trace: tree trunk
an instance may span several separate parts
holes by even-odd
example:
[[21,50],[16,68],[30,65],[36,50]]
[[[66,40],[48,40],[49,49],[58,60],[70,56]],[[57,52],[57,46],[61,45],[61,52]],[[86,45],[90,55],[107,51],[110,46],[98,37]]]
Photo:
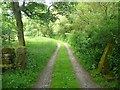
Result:
[[23,24],[21,15],[21,11],[19,6],[19,2],[11,2],[12,4],[13,11],[15,16],[17,28],[18,30],[18,36],[19,46],[17,50],[17,55],[18,65],[17,66],[21,68],[24,68],[25,64],[25,58],[26,54],[25,45],[24,33],[23,28]]
[[21,10],[20,12],[19,2],[12,2],[12,6],[15,17],[16,21],[16,23],[18,30],[18,37],[19,45],[21,46],[25,46],[24,32],[23,29],[23,23],[21,17]]

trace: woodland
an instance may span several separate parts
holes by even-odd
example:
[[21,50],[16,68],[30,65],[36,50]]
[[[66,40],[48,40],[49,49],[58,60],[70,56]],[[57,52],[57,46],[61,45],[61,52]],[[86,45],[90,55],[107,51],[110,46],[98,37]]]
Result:
[[[57,46],[57,43],[65,43],[69,44],[71,49],[78,61],[82,66],[90,75],[95,83],[104,88],[120,88],[120,2],[48,2],[50,3],[40,1],[38,2],[30,2],[25,0],[22,2],[0,2],[0,9],[1,33],[0,37],[1,43],[1,54],[2,54],[0,62],[1,62],[0,66],[2,71],[1,78],[2,88],[32,88],[35,84],[39,75],[43,70],[46,66],[50,58],[53,54]],[[51,88],[78,88],[77,82],[74,79],[74,73],[70,71],[72,71],[72,67],[69,61],[67,61],[69,58],[65,48],[63,44],[61,44],[60,50],[58,54],[54,68],[54,77],[51,83]],[[61,75],[66,79],[59,78]],[[70,78],[70,80],[74,82],[68,82]],[[63,80],[63,83],[58,83]],[[57,71],[61,72],[59,75]],[[64,73],[68,71],[67,75]],[[61,71],[65,69],[67,71]],[[68,75],[69,79],[66,78]]]

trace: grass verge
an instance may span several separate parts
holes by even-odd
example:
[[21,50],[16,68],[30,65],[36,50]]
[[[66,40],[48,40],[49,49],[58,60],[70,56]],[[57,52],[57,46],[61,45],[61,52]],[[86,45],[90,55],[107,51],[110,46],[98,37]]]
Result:
[[2,76],[2,87],[5,88],[29,88],[33,87],[36,82],[36,81],[38,77],[38,76],[45,66],[47,65],[48,61],[55,50],[56,48],[56,43],[55,41],[51,39],[41,38],[36,38],[32,39],[27,39],[27,54],[26,67],[23,71],[22,69],[18,70],[11,70],[11,69],[4,72]]
[[69,57],[66,49],[62,44],[60,50],[56,59],[56,61],[53,74],[51,85],[51,88],[79,88],[79,86],[74,73],[73,70],[71,63],[69,59]]
[[105,77],[100,73],[98,72],[96,68],[95,68],[91,70],[88,68],[89,64],[84,61],[86,60],[81,60],[80,56],[81,58],[81,56],[77,55],[79,54],[75,53],[74,48],[71,46],[70,46],[74,53],[74,54],[79,62],[80,62],[83,67],[86,71],[88,71],[92,78],[94,82],[100,86],[102,88],[119,88],[119,85],[117,81],[115,80],[111,81],[107,81]]

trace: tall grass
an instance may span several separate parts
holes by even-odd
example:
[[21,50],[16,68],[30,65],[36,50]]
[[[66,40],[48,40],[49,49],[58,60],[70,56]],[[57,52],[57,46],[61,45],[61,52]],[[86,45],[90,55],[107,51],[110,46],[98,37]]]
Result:
[[55,50],[56,48],[56,42],[54,40],[46,38],[34,38],[28,39],[28,38],[26,39],[27,43],[27,51],[26,68],[23,70],[16,70],[18,69],[14,70],[8,70],[3,73],[2,82],[3,88],[29,88],[33,87],[36,82],[37,79],[41,72],[48,62],[48,61]]

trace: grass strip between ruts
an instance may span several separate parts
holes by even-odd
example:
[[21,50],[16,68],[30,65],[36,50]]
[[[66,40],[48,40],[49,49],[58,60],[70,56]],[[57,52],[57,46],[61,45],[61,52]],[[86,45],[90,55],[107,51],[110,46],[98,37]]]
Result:
[[72,66],[71,62],[70,62],[68,54],[66,48],[65,49],[64,45],[61,45],[60,51],[59,51],[57,56],[56,61],[54,68],[54,70],[51,83],[51,88],[80,88],[80,87],[77,80],[76,79]]

